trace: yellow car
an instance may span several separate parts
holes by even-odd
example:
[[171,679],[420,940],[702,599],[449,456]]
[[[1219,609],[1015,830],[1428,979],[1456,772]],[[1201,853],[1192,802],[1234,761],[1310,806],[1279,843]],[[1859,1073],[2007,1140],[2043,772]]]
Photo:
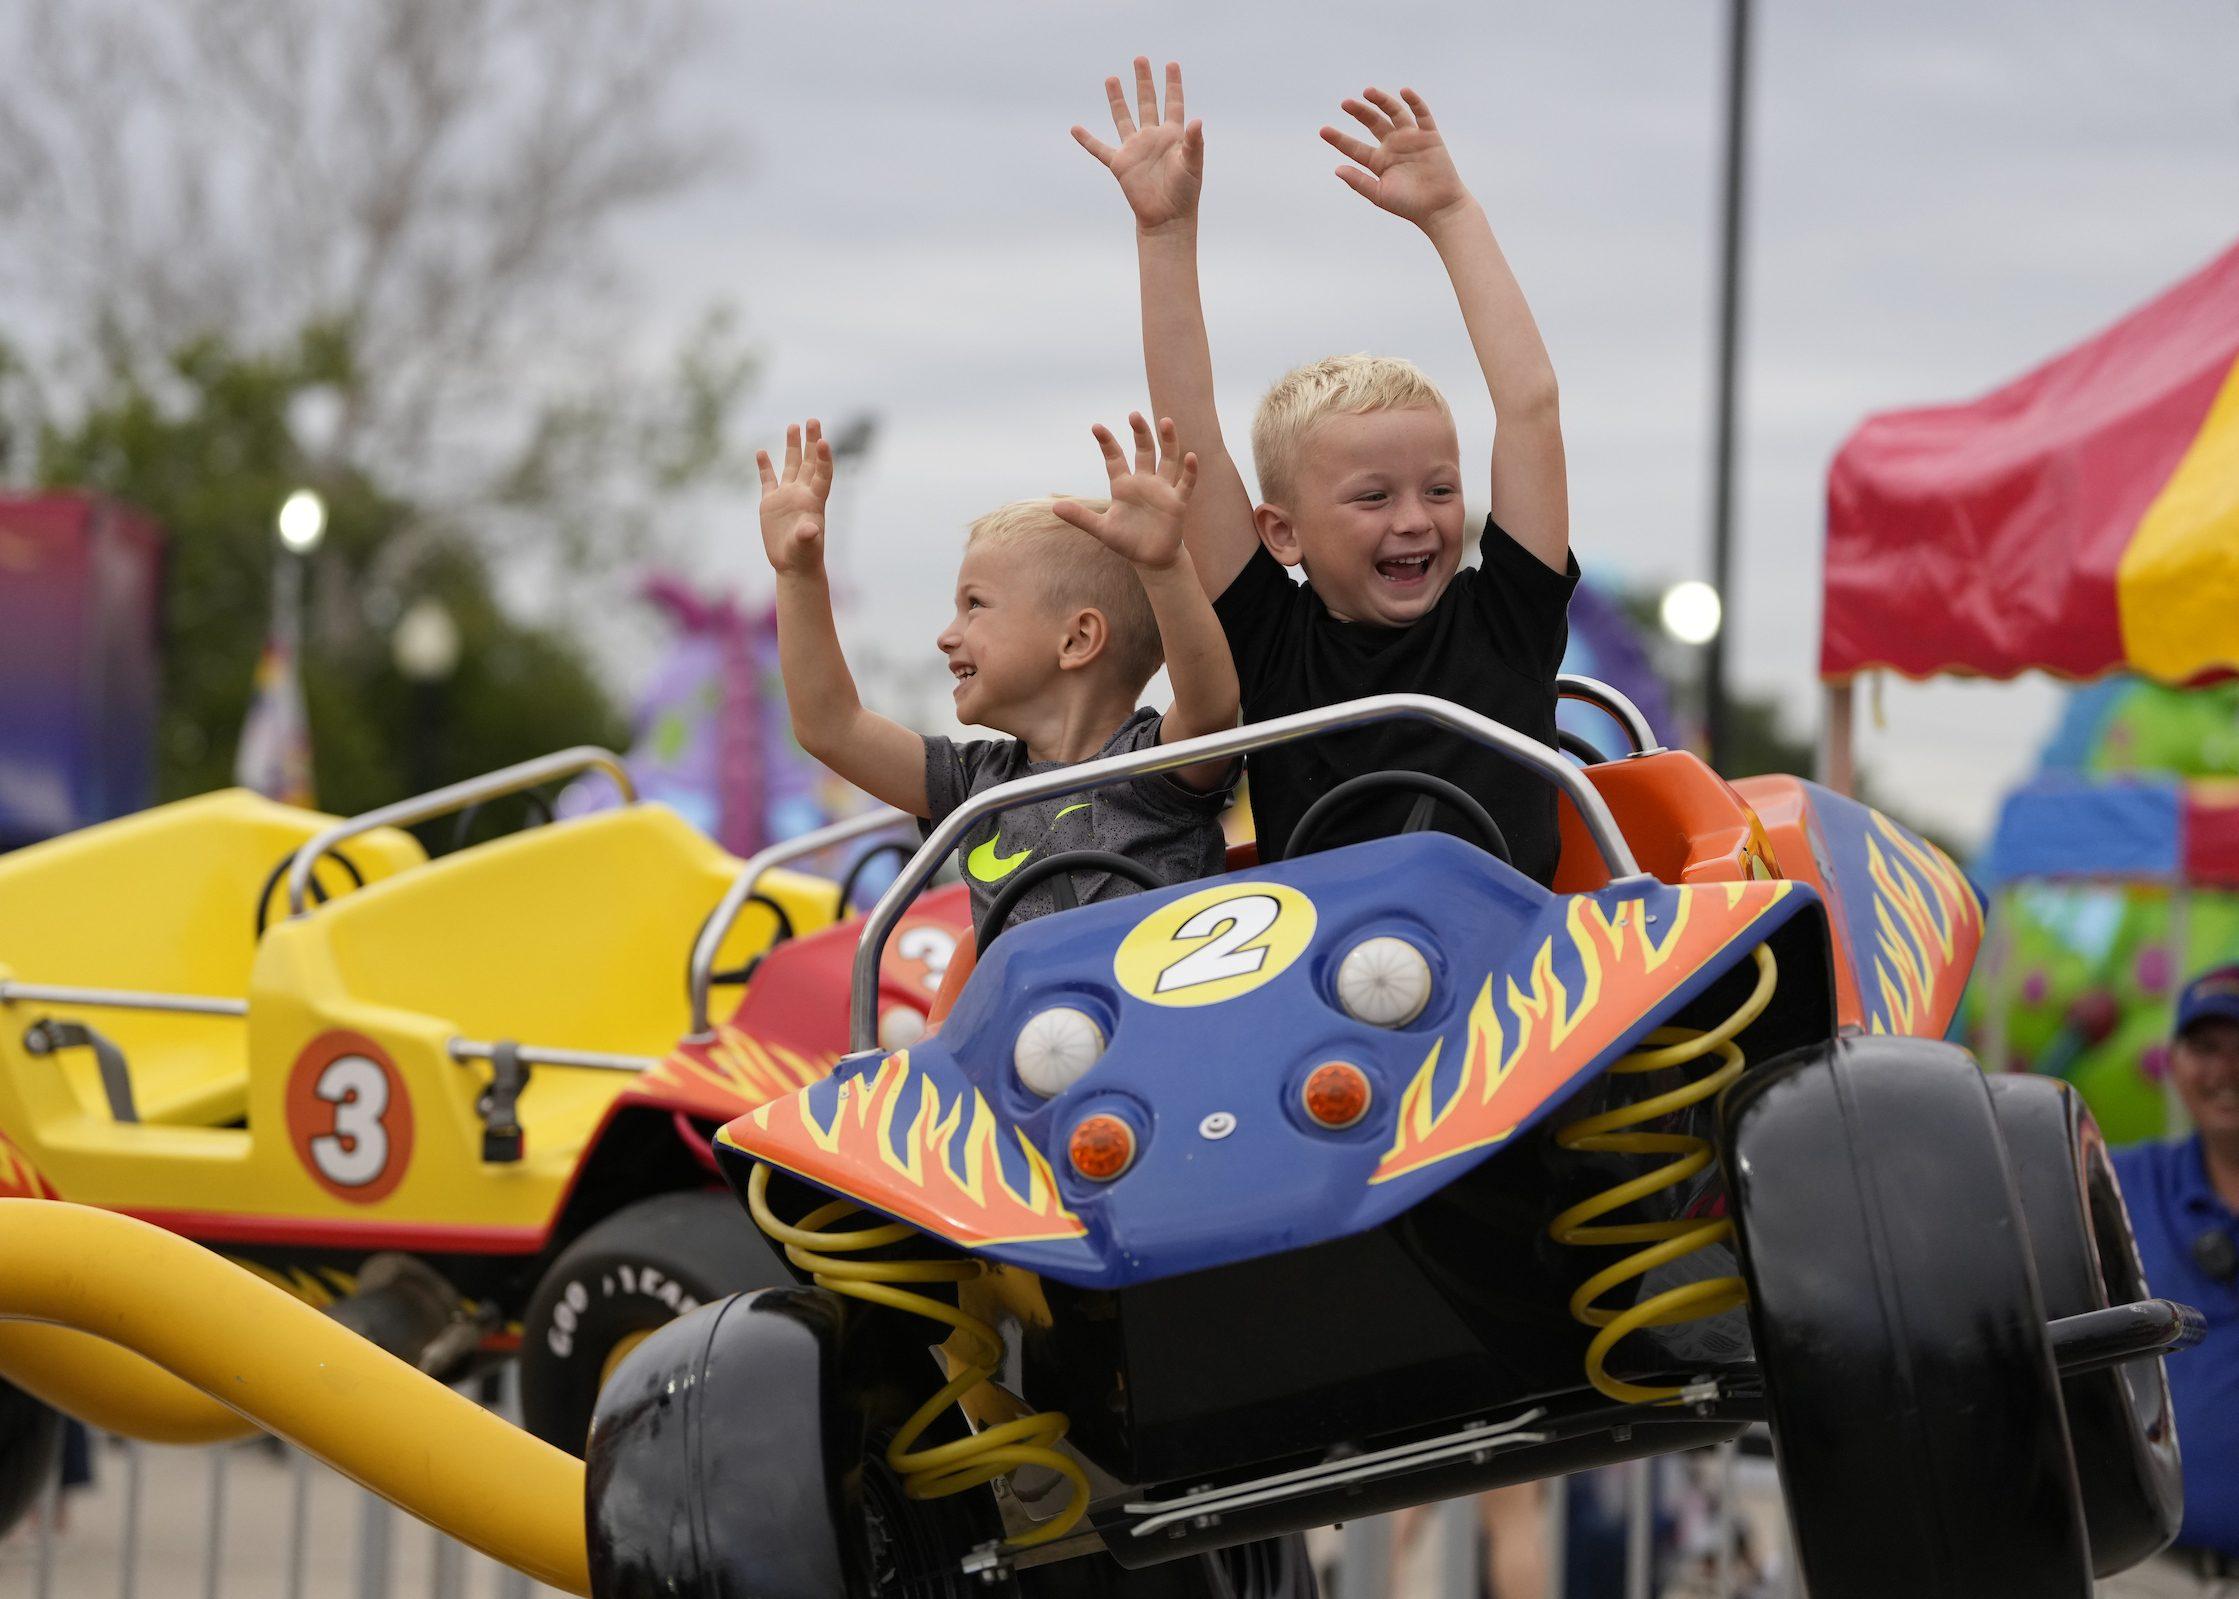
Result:
[[[578,1449],[602,1373],[639,1336],[708,1297],[788,1278],[715,1186],[707,1134],[733,1114],[822,1077],[845,1047],[847,974],[856,936],[833,884],[783,864],[895,825],[895,812],[858,818],[739,862],[663,806],[635,803],[619,761],[602,751],[576,749],[343,821],[230,790],[168,805],[0,858],[0,1194],[55,1197],[130,1214],[220,1250],[428,1370],[447,1372],[520,1346],[527,1416],[542,1436]],[[582,772],[609,772],[630,804],[529,829],[430,861],[404,827]],[[890,1029],[911,1036],[966,919],[959,890],[924,900],[882,983]],[[727,985],[744,989],[728,1021],[711,1022],[707,996]]]

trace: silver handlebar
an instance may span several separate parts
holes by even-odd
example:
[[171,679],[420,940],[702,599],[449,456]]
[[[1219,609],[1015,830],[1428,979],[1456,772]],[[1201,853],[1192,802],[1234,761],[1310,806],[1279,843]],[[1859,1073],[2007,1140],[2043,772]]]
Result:
[[761,878],[769,869],[820,850],[917,820],[896,809],[882,808],[821,827],[769,846],[748,859],[696,939],[688,967],[691,1038],[703,1041],[710,1033],[708,1002],[712,971],[720,947]]
[[1557,696],[1589,704],[1601,710],[1620,726],[1630,741],[1633,754],[1651,753],[1661,749],[1648,719],[1628,697],[1610,685],[1597,679],[1575,674],[1560,674],[1556,679]]
[[1449,702],[1424,695],[1394,693],[1327,706],[1170,744],[1085,762],[1013,780],[970,796],[938,825],[869,912],[854,961],[850,1006],[850,1050],[874,1048],[877,1034],[877,977],[886,942],[901,914],[974,821],[1011,806],[1246,753],[1299,738],[1399,718],[1427,721],[1485,745],[1538,772],[1573,801],[1613,880],[1640,876],[1639,866],[1606,803],[1581,770],[1552,749],[1497,722]]
[[318,860],[352,838],[380,828],[405,826],[537,786],[553,779],[595,769],[604,771],[613,781],[624,803],[636,802],[636,789],[620,757],[595,746],[579,746],[521,763],[390,804],[349,819],[307,840],[293,856],[288,873],[289,916],[304,915],[313,871]]

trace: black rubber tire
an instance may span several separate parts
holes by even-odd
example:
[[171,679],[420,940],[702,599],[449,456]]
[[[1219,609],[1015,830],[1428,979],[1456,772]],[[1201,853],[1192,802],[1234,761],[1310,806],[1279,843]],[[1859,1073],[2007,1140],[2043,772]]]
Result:
[[541,1279],[523,1317],[519,1386],[525,1427],[546,1441],[581,1456],[610,1354],[627,1339],[651,1332],[698,1305],[755,1288],[791,1285],[793,1279],[766,1240],[729,1193],[711,1189],[674,1192],[637,1201],[594,1224],[564,1248]]
[[[865,1424],[894,1407],[893,1384],[853,1387],[844,1372],[899,1351],[862,1347],[862,1324],[824,1289],[782,1288],[712,1302],[655,1333],[620,1362],[599,1402],[586,1465],[587,1541],[593,1593],[605,1599],[1017,1599],[1014,1583],[964,1576],[962,1557],[1000,1533],[993,1496],[983,1489],[927,1501],[909,1500],[880,1457],[888,1423]],[[927,1436],[939,1442],[961,1424],[953,1412]],[[908,1352],[932,1376],[921,1345]]]
[[[1988,1079],[1993,1107],[2024,1217],[2045,1312],[2052,1320],[2150,1297],[2132,1231],[2104,1140],[2079,1093],[2057,1078],[2003,1073]],[[2175,1537],[2182,1515],[2182,1482],[2171,1396],[2161,1357],[2145,1355],[2117,1367],[2063,1378],[2062,1386],[2095,1572],[2102,1577],[2128,1569],[2156,1553]]]
[[1726,1094],[1722,1146],[1769,1418],[1805,1586],[1815,1599],[2088,1599],[2093,1585],[2077,1477],[2028,1244],[1984,1078],[1965,1051],[1923,1039],[1857,1038],[1817,1046],[1766,1065]]
[[64,1423],[63,1415],[10,1384],[0,1381],[0,1534],[10,1530],[33,1508],[59,1465]]

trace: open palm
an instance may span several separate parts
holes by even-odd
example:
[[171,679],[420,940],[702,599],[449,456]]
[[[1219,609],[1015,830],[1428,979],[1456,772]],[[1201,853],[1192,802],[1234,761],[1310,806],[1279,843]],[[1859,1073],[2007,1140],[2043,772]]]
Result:
[[821,562],[826,506],[833,474],[831,449],[816,418],[810,418],[804,430],[799,425],[788,426],[782,471],[774,468],[767,451],[756,452],[761,487],[760,520],[766,556],[775,571],[811,570]]
[[1072,128],[1073,137],[1114,174],[1141,228],[1156,228],[1195,216],[1203,173],[1203,139],[1201,123],[1185,121],[1183,87],[1178,63],[1169,63],[1166,70],[1166,105],[1162,115],[1147,58],[1137,57],[1134,63],[1138,104],[1131,112],[1119,77],[1107,78],[1106,84],[1118,145],[1107,145],[1080,126]]
[[1168,567],[1183,559],[1183,518],[1197,478],[1197,458],[1178,451],[1175,426],[1170,418],[1159,419],[1156,450],[1151,428],[1140,413],[1131,413],[1129,419],[1136,451],[1131,467],[1114,435],[1099,423],[1092,430],[1103,453],[1110,484],[1110,505],[1100,511],[1066,500],[1051,506],[1054,515],[1096,538],[1108,548],[1137,566]]
[[1321,137],[1357,165],[1338,169],[1337,175],[1360,194],[1386,211],[1421,225],[1470,198],[1423,98],[1408,88],[1398,97],[1371,87],[1363,100],[1346,99],[1341,106],[1377,139],[1374,145],[1330,127],[1322,128]]

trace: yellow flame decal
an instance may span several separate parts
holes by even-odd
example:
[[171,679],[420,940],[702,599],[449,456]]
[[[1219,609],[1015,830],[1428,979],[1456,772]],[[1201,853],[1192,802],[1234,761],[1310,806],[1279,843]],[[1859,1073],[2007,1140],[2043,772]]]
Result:
[[1873,965],[1881,1002],[1869,1021],[1873,1033],[1940,1032],[1957,1000],[1981,930],[1980,908],[1961,871],[1939,848],[1908,836],[1877,811],[1866,839],[1868,873],[1874,889],[1875,951]]
[[712,1096],[729,1103],[734,1115],[790,1094],[827,1076],[839,1058],[836,1054],[804,1054],[778,1044],[759,1040],[727,1024],[719,1024],[714,1038],[706,1044],[682,1044],[637,1080],[642,1092],[679,1094],[699,1100]]
[[1015,1129],[1008,1131],[1025,1169],[1023,1188],[1014,1184],[1002,1165],[1004,1126],[978,1089],[967,1089],[944,1102],[940,1086],[901,1051],[884,1059],[871,1073],[839,1085],[822,1120],[809,1093],[762,1105],[727,1129],[728,1140],[750,1153],[957,1242],[980,1245],[1083,1237],[1085,1226],[1062,1202],[1053,1172],[1044,1156]]
[[[1527,964],[1529,987],[1505,977],[1504,1007],[1494,999],[1495,973],[1482,984],[1467,1017],[1463,1063],[1443,1104],[1436,1103],[1435,1085],[1445,1040],[1438,1040],[1402,1095],[1394,1138],[1370,1180],[1381,1183],[1504,1139],[1570,1077],[1785,896],[1792,884],[1779,881],[1685,887],[1660,900],[1656,926],[1650,923],[1647,900],[1623,899],[1610,908],[1583,896],[1570,899],[1563,932],[1544,941]],[[1575,1001],[1555,966],[1557,936],[1567,939],[1581,970]]]

